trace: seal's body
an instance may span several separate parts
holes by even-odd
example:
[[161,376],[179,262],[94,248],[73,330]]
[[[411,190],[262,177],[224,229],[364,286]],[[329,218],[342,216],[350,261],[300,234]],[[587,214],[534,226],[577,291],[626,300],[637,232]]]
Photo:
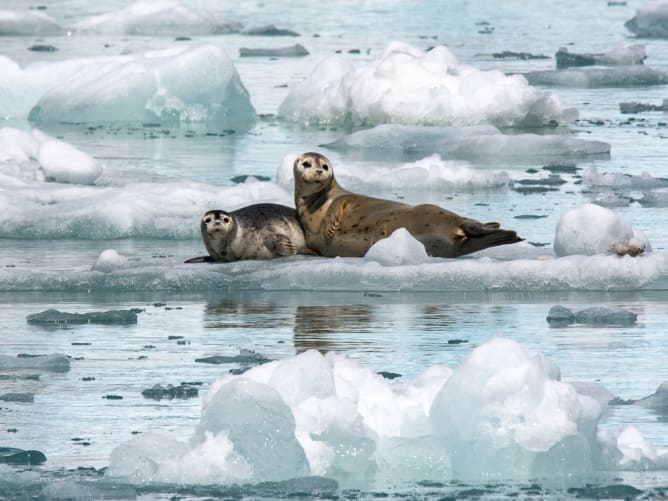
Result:
[[306,247],[304,234],[294,209],[282,205],[262,203],[252,205],[230,212],[219,210],[208,211],[202,218],[200,225],[202,237],[209,255],[187,260],[188,263],[210,261],[228,262],[241,260],[268,259],[300,253],[313,254]]
[[295,182],[295,201],[298,219],[303,227],[307,246],[323,256],[362,257],[376,241],[391,235],[397,229],[403,227],[422,243],[430,256],[451,258],[467,254],[489,247],[517,242],[523,240],[513,231],[501,229],[498,223],[484,223],[461,216],[435,205],[427,204],[412,206],[398,202],[352,193],[342,188],[334,177],[331,164],[327,158],[317,153],[306,153],[297,158],[293,167]]

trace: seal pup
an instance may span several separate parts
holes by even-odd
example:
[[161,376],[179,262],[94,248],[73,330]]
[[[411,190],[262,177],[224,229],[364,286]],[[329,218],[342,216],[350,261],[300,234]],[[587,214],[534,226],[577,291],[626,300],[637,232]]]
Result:
[[371,197],[347,191],[339,185],[334,176],[331,162],[320,153],[308,152],[299,156],[293,164],[296,210],[306,238],[306,245],[323,256],[362,257],[375,242],[389,236],[397,229],[403,227],[415,238],[422,243],[430,256],[450,258],[472,253],[489,247],[514,243],[523,240],[513,231],[502,229],[497,222],[484,223],[461,216],[435,205],[427,204],[412,206],[403,203]]
[[228,262],[242,260],[265,259],[302,253],[307,254],[315,254],[307,249],[303,230],[297,219],[295,209],[277,204],[262,203],[252,205],[230,212],[222,210],[210,210],[203,215],[200,224],[201,235],[209,255],[192,258],[185,261],[186,263],[207,262]]

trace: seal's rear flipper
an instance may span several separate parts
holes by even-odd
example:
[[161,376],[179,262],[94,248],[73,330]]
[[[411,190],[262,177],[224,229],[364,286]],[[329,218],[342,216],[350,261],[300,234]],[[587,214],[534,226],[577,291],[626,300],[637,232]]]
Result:
[[200,256],[188,259],[183,262],[186,263],[199,263],[210,262],[214,262],[214,260],[211,256],[207,255],[205,256]]

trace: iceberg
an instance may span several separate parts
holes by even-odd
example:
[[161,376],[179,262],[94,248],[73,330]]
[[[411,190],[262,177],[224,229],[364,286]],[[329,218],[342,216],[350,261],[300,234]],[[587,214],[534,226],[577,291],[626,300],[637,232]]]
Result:
[[495,160],[499,158],[516,159],[544,160],[548,161],[594,157],[607,157],[610,152],[610,144],[599,141],[590,141],[565,135],[511,134],[503,134],[495,127],[488,125],[472,126],[468,127],[383,124],[370,129],[355,132],[322,146],[331,150],[354,153],[365,158],[374,158],[395,157],[411,159],[436,153],[446,158],[469,159],[486,159]]
[[[35,123],[74,122],[129,122],[177,124],[181,122],[210,122],[224,128],[244,128],[254,121],[255,113],[249,96],[232,62],[222,48],[212,45],[177,46],[163,50],[109,58],[96,58],[81,60],[77,68],[40,96],[28,114],[28,119]],[[54,63],[50,66],[56,75],[60,72],[63,63]],[[30,81],[34,72],[29,66],[22,75]],[[50,74],[48,66],[40,69],[43,76]]]
[[212,35],[234,33],[240,32],[242,24],[228,21],[213,13],[205,10],[201,10],[177,0],[144,0],[132,4],[127,7],[117,11],[88,18],[75,25],[76,30],[83,33],[91,33],[109,35],[136,35],[149,36],[186,35]]
[[370,126],[385,123],[437,125],[473,125],[489,123],[499,126],[539,125],[568,122],[576,118],[578,112],[563,106],[557,96],[532,88],[522,75],[508,76],[498,71],[483,71],[460,63],[446,47],[438,46],[426,53],[404,43],[392,42],[378,59],[357,67],[341,56],[330,57],[317,65],[310,76],[293,87],[279,108],[279,116],[305,126],[320,125]]
[[529,83],[533,85],[595,88],[602,87],[625,87],[638,86],[661,85],[668,83],[668,73],[641,65],[633,65],[607,68],[548,70],[530,72],[524,75]]
[[0,12],[0,36],[44,36],[61,35],[64,31],[62,27],[52,18],[44,12],[29,10],[14,10],[2,9]]
[[668,2],[655,1],[646,4],[636,10],[636,15],[625,23],[625,27],[630,31],[639,37],[654,38],[668,38]]
[[655,177],[645,171],[640,175],[634,175],[611,172],[607,172],[599,173],[595,166],[589,166],[583,171],[582,178],[583,183],[591,186],[613,188],[635,189],[648,190],[668,187],[668,179],[664,178]]

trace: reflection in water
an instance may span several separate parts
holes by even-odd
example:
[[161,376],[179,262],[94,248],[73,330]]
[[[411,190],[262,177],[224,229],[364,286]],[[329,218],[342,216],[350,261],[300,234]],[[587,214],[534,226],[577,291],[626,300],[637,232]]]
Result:
[[291,309],[272,303],[228,300],[223,302],[210,302],[205,305],[204,318],[204,327],[208,329],[261,329],[284,328],[291,326]]
[[295,315],[294,334],[294,341],[296,352],[300,353],[309,349],[315,349],[324,353],[328,351],[347,351],[353,346],[358,349],[363,344],[372,345],[367,341],[361,341],[355,334],[366,334],[371,332],[375,306],[371,305],[359,304],[355,305],[337,305],[297,306]]

